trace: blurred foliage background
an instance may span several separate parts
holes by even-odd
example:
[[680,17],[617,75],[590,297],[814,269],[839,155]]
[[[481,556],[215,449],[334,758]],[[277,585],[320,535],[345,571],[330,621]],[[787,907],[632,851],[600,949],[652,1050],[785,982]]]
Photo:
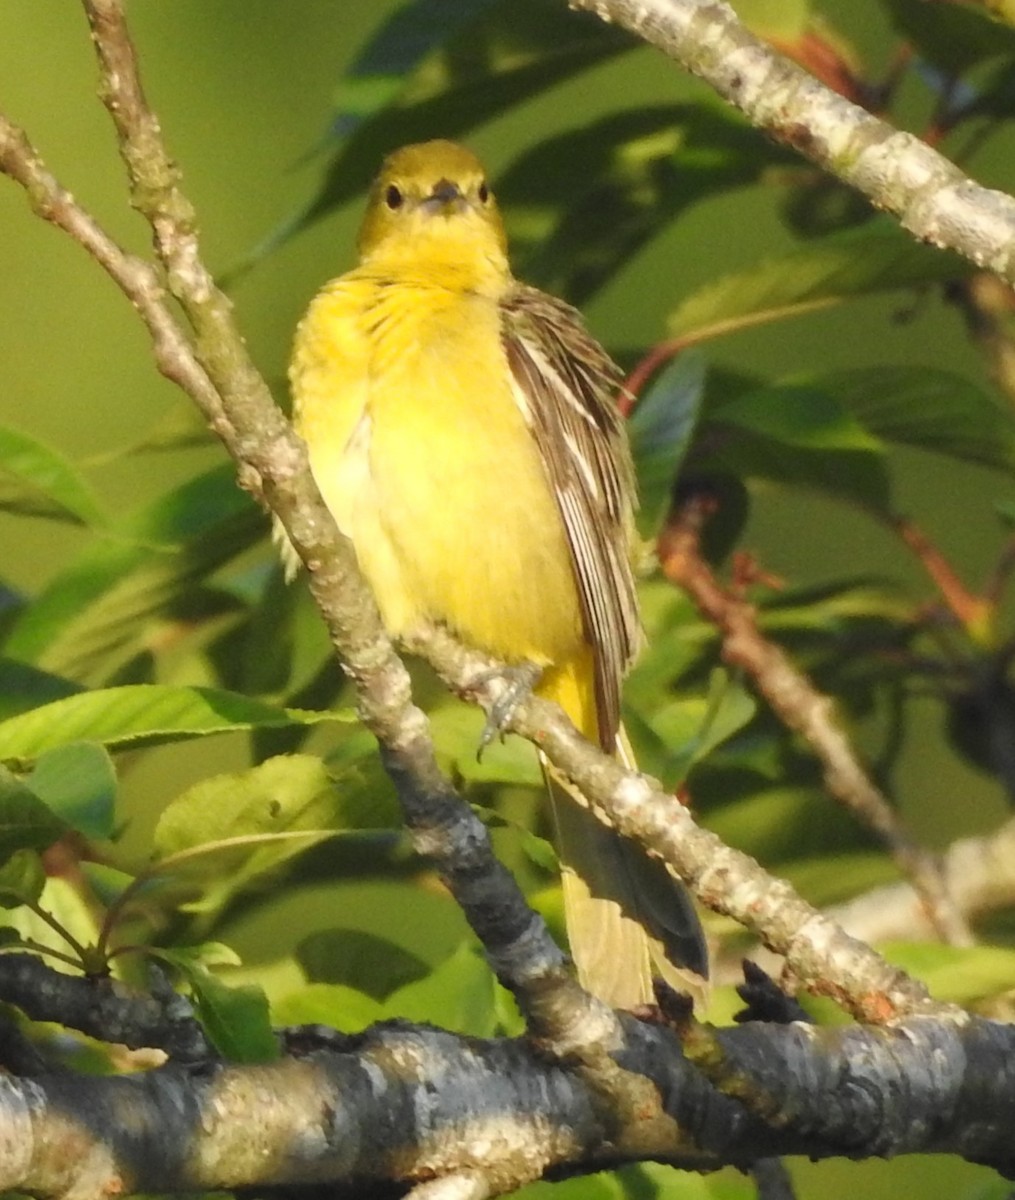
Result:
[[[134,0],[129,11],[149,94],[200,214],[206,257],[228,283],[252,352],[282,402],[290,333],[315,288],[350,265],[363,189],[384,151],[417,137],[458,136],[484,156],[506,215],[518,274],[580,304],[594,332],[630,369],[673,337],[680,350],[646,386],[634,429],[644,486],[646,532],[663,515],[674,471],[716,488],[723,502],[710,547],[719,571],[747,549],[762,572],[750,590],[767,628],[839,701],[862,753],[918,837],[932,846],[995,827],[1008,815],[1015,704],[1007,676],[1013,615],[1004,590],[1015,512],[1011,303],[955,260],[910,244],[888,220],[753,130],[662,56],[550,0],[289,0]],[[32,836],[5,837],[12,924],[26,940],[53,942],[31,910],[41,906],[103,953],[131,939],[157,946],[209,1011],[240,1005],[219,1038],[238,1057],[263,1053],[265,1020],[317,1019],[350,1028],[391,1012],[485,1035],[518,1027],[438,885],[409,857],[369,740],[357,729],[307,598],[282,584],[264,530],[185,401],[153,369],[145,334],[128,305],[75,244],[29,215],[20,192],[1,186],[0,533],[3,555],[0,757],[8,763],[6,803],[33,811]],[[651,645],[628,687],[631,720],[647,769],[689,787],[702,820],[825,904],[895,877],[880,848],[823,794],[812,757],[753,704],[742,680],[715,674],[716,638],[668,584],[647,579],[643,598]],[[1015,31],[969,8],[910,0],[742,0],[734,6],[758,31],[854,99],[937,144],[983,184],[1015,190]],[[147,231],[129,208],[81,11],[53,0],[4,0],[0,105],[26,127],[53,171],[125,246],[146,253]],[[542,841],[538,777],[526,747],[504,745],[475,765],[476,719],[419,674],[446,759],[490,815],[500,848],[552,921],[558,916],[551,852]],[[990,1176],[960,1163],[793,1165],[802,1195],[988,1195]],[[992,1005],[1015,986],[1009,931],[1000,916],[989,929],[995,957],[919,959],[937,994]],[[648,1168],[567,1186],[584,1194],[750,1195],[740,1177],[690,1178]],[[895,526],[900,516],[915,520],[970,603],[950,606]],[[136,979],[143,959],[123,954],[115,964]],[[736,1000],[720,987],[715,1015],[728,1017]],[[236,835],[264,837],[254,848],[220,844]]]

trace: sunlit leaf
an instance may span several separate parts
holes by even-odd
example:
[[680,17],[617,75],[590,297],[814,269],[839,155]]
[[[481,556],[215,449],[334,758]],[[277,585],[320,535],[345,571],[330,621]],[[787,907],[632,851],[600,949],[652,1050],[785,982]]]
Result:
[[883,224],[809,243],[779,258],[773,258],[704,286],[683,301],[668,319],[669,331],[689,343],[705,340],[744,328],[832,306],[857,297],[961,278],[974,270],[966,261],[916,242],[896,227]]
[[52,748],[79,741],[98,742],[111,749],[185,740],[220,733],[268,727],[350,719],[338,713],[283,709],[245,696],[214,689],[153,685],[134,685],[79,693],[0,722],[0,758],[31,759]]
[[672,787],[681,782],[694,764],[711,754],[718,746],[741,730],[752,718],[756,710],[756,703],[739,682],[722,669],[712,672],[708,694],[704,696],[683,696],[655,706],[651,712],[642,711],[640,715],[653,729],[666,749],[665,766],[667,784]]
[[58,952],[75,957],[75,952],[59,931],[65,931],[83,947],[94,946],[98,935],[97,910],[92,898],[75,878],[51,875],[47,877],[37,906],[46,913],[47,920],[32,908],[23,906],[10,911],[6,919],[25,939],[39,946],[48,946]]
[[491,1037],[497,1030],[497,1016],[494,997],[495,988],[499,986],[488,964],[477,947],[472,942],[464,942],[453,954],[424,978],[408,984],[392,993],[385,1004],[386,1016],[430,1022],[452,1031],[479,1037]]
[[[346,827],[341,794],[317,757],[295,755],[275,758],[247,770],[213,777],[199,782],[167,806],[156,825],[153,842],[158,857],[168,857],[209,843],[233,838],[304,831],[313,833]],[[293,846],[270,844],[253,852],[273,860],[293,854]]]
[[810,0],[738,0],[736,8],[738,17],[752,30],[762,36],[788,39],[797,37],[806,29],[810,16],[811,5]]
[[441,704],[429,714],[439,759],[442,766],[451,773],[471,783],[512,783],[526,785],[540,785],[542,777],[534,749],[522,739],[511,737],[494,741],[478,756],[485,720],[484,714],[476,708],[454,701]]
[[90,488],[74,467],[59,454],[28,435],[7,427],[0,427],[0,510],[80,524],[102,526],[106,519]]
[[1015,991],[1015,951],[1005,947],[981,945],[969,947],[957,947],[934,943],[893,943],[879,948],[887,959],[926,983],[935,999],[966,1005],[988,997]]
[[333,780],[317,757],[291,755],[277,757],[248,770],[205,779],[186,791],[162,812],[152,840],[163,869],[198,880],[201,895],[186,906],[190,912],[214,913],[259,877],[274,871],[316,843],[338,833],[378,827],[387,814],[360,791],[356,774]]
[[376,999],[347,985],[328,983],[310,983],[273,1002],[271,1008],[273,1020],[281,1026],[322,1025],[348,1033],[358,1032],[381,1020],[384,1015],[384,1007]]

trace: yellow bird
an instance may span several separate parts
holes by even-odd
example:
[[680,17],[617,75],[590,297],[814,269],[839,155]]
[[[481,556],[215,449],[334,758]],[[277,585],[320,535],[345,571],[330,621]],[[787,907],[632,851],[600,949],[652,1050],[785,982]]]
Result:
[[[359,266],[322,287],[298,327],[290,371],[296,427],[307,443],[314,478],[341,531],[350,538],[388,630],[396,638],[425,623],[444,623],[460,640],[509,664],[532,663],[543,671],[535,692],[559,703],[581,732],[630,762],[619,718],[621,682],[641,639],[632,567],[635,484],[623,427],[614,404],[620,371],[586,330],[575,309],[513,279],[503,227],[481,164],[470,151],[441,139],[402,148],[387,157],[372,188],[358,241]],[[568,785],[548,772],[561,864],[569,941],[582,983],[617,1008],[651,1002],[653,973],[688,991],[707,971],[701,928],[688,895],[659,865],[596,821]]]

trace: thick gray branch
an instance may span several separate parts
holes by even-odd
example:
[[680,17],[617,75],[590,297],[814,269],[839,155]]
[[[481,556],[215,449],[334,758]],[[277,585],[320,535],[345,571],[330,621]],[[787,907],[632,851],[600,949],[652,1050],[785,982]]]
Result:
[[630,1023],[625,1065],[656,1080],[670,1121],[644,1120],[634,1111],[624,1124],[604,1123],[596,1095],[576,1072],[549,1063],[524,1042],[482,1042],[427,1028],[388,1025],[347,1041],[347,1045],[257,1066],[168,1067],[127,1077],[85,1078],[72,1074],[0,1079],[0,1188],[71,1197],[326,1181],[362,1195],[371,1185],[453,1176],[475,1179],[477,1192],[500,1193],[538,1176],[589,1172],[625,1161],[651,1159],[699,1169],[728,1163],[743,1167],[772,1153],[862,1157],[907,1153],[951,1152],[1010,1171],[1015,1161],[1008,1117],[1015,1103],[1015,1047],[1012,1028],[974,1019],[965,1024],[917,1018],[892,1030],[753,1025],[713,1034],[703,1028],[689,1040],[728,1095],[710,1090],[667,1028]]
[[205,1061],[210,1053],[209,1044],[187,1001],[179,993],[159,986],[150,993],[142,993],[110,979],[85,978],[55,971],[37,956],[21,953],[0,953],[0,1001],[17,1006],[33,1020],[57,1022],[101,1040],[134,1048],[156,1048],[181,1061]]

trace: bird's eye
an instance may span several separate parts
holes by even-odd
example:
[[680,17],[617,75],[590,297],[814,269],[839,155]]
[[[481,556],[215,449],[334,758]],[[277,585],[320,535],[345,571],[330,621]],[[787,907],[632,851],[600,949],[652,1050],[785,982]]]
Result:
[[398,208],[402,205],[404,197],[400,189],[396,186],[392,184],[386,189],[385,196],[385,202],[389,208],[393,210]]
[[479,199],[481,203],[486,204],[489,199],[489,195],[490,195],[488,186],[485,180],[479,185],[477,193]]

